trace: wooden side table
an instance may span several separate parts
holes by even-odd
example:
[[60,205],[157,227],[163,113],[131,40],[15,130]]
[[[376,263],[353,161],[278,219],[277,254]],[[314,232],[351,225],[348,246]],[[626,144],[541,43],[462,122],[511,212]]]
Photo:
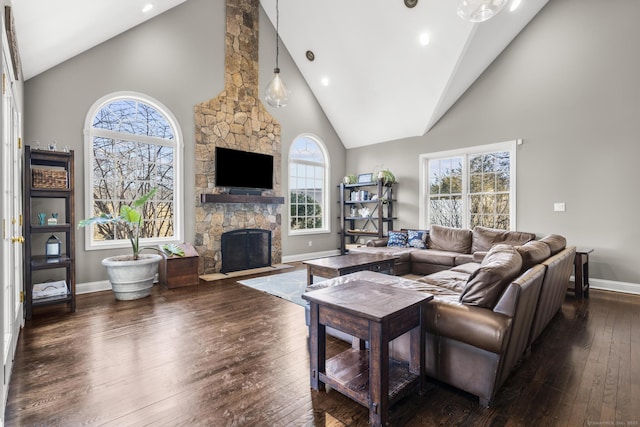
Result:
[[[311,387],[316,390],[324,390],[326,384],[359,403],[369,408],[369,421],[372,426],[388,425],[388,407],[406,394],[414,386],[419,384],[421,393],[425,390],[425,334],[424,330],[426,306],[433,297],[432,295],[366,281],[352,281],[344,284],[305,293],[302,297],[310,302],[310,375]],[[345,332],[361,340],[350,349],[326,361],[326,325]],[[410,358],[409,365],[389,359],[389,342],[395,338],[410,331]],[[369,350],[365,348],[363,341],[369,341]]]
[[574,290],[576,298],[581,298],[585,297],[588,298],[589,288],[589,254],[593,252],[594,248],[577,248],[574,262],[575,272],[574,276],[575,284]]

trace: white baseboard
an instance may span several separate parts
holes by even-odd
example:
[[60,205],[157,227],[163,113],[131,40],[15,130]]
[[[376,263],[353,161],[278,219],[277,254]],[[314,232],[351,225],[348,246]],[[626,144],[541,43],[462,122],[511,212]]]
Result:
[[291,262],[295,262],[307,260],[311,259],[320,258],[339,255],[340,253],[338,249],[335,250],[319,252],[300,254],[289,256],[285,256],[281,259],[283,263]]
[[604,279],[589,278],[589,288],[594,289],[603,290],[640,295],[640,284],[608,280]]
[[111,283],[107,280],[103,280],[105,281],[100,281],[84,283],[80,283],[76,284],[76,294],[82,294],[102,291],[111,290]]
[[[589,278],[590,288],[594,289],[633,294],[640,295],[640,284],[626,282],[614,281],[603,279]],[[108,280],[84,283],[78,283],[76,286],[76,294],[82,294],[102,291],[111,290],[111,286]],[[282,263],[303,261],[305,260],[339,255],[339,251],[337,250],[301,254],[283,257]],[[574,282],[574,277],[570,276],[570,281]]]

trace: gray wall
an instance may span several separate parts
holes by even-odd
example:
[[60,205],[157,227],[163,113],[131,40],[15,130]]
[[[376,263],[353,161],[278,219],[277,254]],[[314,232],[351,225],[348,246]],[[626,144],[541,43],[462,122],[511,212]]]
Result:
[[[640,198],[635,186],[640,182],[640,167],[636,164],[640,156],[640,27],[636,22],[640,12],[640,3],[636,0],[552,0],[453,107],[425,136],[349,150],[347,154],[347,171],[355,173],[370,170],[381,161],[398,176],[400,226],[417,226],[419,221],[418,196],[418,154],[522,138],[524,142],[517,152],[517,228],[542,235],[556,233],[564,235],[572,245],[594,247],[591,259],[591,277],[608,280],[640,284],[640,266],[638,253]],[[553,202],[566,202],[566,212],[553,212]]]
[[[37,140],[44,144],[57,139],[59,146],[67,145],[76,152],[76,218],[84,218],[84,168],[83,127],[88,110],[95,101],[107,94],[118,91],[137,91],[157,99],[171,110],[180,124],[184,139],[184,160],[185,240],[193,242],[194,234],[194,105],[215,97],[224,87],[224,59],[225,1],[191,0],[52,69],[25,81],[25,142]],[[304,132],[316,134],[325,142],[331,158],[331,182],[339,182],[344,172],[345,150],[285,49],[280,49],[280,66],[283,78],[292,91],[291,102],[286,108],[270,111],[282,124],[282,140],[283,162],[287,157],[290,144],[297,135]],[[77,282],[83,283],[107,279],[99,260],[107,256],[124,253],[125,249],[115,250],[84,251],[84,230],[76,232],[77,252]],[[261,9],[260,74],[261,88],[270,80],[275,60],[275,30]],[[283,256],[291,256],[303,252],[309,252],[308,237],[289,237],[283,232]],[[331,233],[313,236],[313,251],[335,250],[337,243],[334,222]],[[283,189],[287,188],[287,168],[283,167]],[[287,209],[283,209],[283,224],[288,223]]]

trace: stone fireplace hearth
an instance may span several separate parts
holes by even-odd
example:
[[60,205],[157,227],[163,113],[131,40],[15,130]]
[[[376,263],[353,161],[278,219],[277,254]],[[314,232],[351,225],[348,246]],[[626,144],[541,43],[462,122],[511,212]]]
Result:
[[223,233],[236,229],[253,228],[271,231],[271,257],[273,263],[281,263],[281,203],[274,203],[270,197],[265,197],[264,202],[251,199],[247,202],[202,202],[202,195],[222,193],[226,190],[215,186],[215,147],[218,146],[252,152],[274,155],[274,181],[273,190],[264,192],[264,196],[281,196],[281,155],[280,126],[261,103],[258,81],[259,0],[226,0],[225,71],[225,88],[217,97],[194,107],[195,116],[196,168],[195,172],[196,192],[196,230],[195,245],[200,257],[199,274],[219,272],[222,266],[221,237]]

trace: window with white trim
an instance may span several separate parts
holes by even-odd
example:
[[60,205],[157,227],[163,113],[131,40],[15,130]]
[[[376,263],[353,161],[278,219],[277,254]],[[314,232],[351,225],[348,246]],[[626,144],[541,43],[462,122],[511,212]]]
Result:
[[420,215],[422,226],[439,225],[460,228],[471,228],[478,226],[508,230],[515,229],[515,214],[516,188],[515,181],[516,141],[507,142],[420,155],[421,169],[421,196]]
[[289,165],[289,201],[290,211],[289,234],[302,234],[324,232],[329,232],[327,187],[328,177],[328,169],[326,148],[316,136],[305,134],[295,139],[290,149],[288,161]]
[[[105,213],[119,215],[121,206],[128,205],[154,188],[158,189],[142,208],[143,220],[141,232],[141,244],[147,245],[182,240],[182,178],[181,151],[182,137],[177,121],[168,109],[157,101],[145,95],[127,92],[108,95],[95,103],[89,111],[85,124],[85,187],[86,197],[85,216],[90,217]],[[86,249],[97,249],[117,247],[129,247],[130,243],[119,224],[102,224],[87,227]]]

